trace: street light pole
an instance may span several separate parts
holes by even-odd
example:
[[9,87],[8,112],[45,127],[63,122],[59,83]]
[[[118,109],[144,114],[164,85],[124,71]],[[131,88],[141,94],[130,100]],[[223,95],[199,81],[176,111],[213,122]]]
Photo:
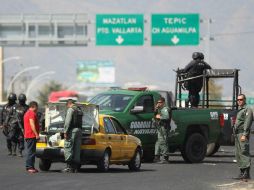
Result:
[[28,67],[22,70],[16,74],[10,82],[8,87],[7,90],[7,94],[9,94],[11,92],[12,88],[12,86],[14,82],[19,76],[25,72],[32,70],[38,69],[41,67],[37,66],[32,66],[34,67]]
[[199,39],[206,41],[205,42],[205,59],[208,63],[209,65],[210,63],[210,56],[211,58],[210,54],[211,56],[210,47],[210,42],[215,40],[214,37],[211,36],[211,25],[214,21],[213,19],[209,18],[204,20],[202,19],[199,21],[202,23],[206,23],[207,25],[207,31],[205,36]]
[[3,49],[4,48],[0,47],[0,102],[4,101],[3,100],[4,88],[4,63],[8,61],[14,60],[18,60],[22,57],[17,56],[9,57],[5,59],[3,59]]
[[47,71],[49,72],[45,72],[39,75],[32,80],[29,85],[27,89],[25,95],[26,93],[27,98],[30,97],[30,92],[32,88],[37,81],[42,78],[48,75],[52,75],[55,74],[55,71]]

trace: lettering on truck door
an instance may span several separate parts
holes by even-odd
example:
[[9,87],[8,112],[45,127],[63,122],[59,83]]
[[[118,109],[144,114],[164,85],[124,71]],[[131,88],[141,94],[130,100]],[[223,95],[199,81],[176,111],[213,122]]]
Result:
[[154,112],[154,103],[153,96],[151,95],[144,95],[140,97],[139,98],[136,103],[135,106],[142,106],[143,108],[143,112],[135,115],[133,114],[134,119],[132,121],[130,124],[130,128],[134,135],[153,134],[157,133],[156,132],[156,129],[152,128],[152,125],[151,118],[153,118]]

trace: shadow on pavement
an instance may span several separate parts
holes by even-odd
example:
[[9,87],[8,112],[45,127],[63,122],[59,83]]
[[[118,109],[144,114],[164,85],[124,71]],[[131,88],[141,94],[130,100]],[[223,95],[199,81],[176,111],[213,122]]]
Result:
[[[100,174],[109,173],[132,173],[149,172],[153,172],[157,170],[149,169],[141,169],[138,171],[132,171],[128,169],[116,168],[111,168],[106,172],[102,172],[100,171],[96,168],[81,168],[78,173],[102,173]],[[50,170],[48,171],[43,171],[40,173],[64,173],[60,170]]]

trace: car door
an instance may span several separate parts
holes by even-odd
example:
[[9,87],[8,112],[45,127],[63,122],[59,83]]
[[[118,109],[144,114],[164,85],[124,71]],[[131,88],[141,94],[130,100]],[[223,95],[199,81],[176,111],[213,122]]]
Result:
[[110,118],[116,130],[117,134],[120,138],[121,142],[120,141],[121,150],[121,154],[123,159],[127,159],[129,160],[133,155],[133,154],[135,147],[134,147],[132,142],[130,141],[129,141],[127,132],[126,131],[121,125],[115,118]]
[[104,121],[105,132],[106,134],[107,143],[111,148],[111,160],[117,160],[122,159],[121,149],[121,145],[122,139],[121,141],[121,136],[119,136],[116,132],[116,130],[112,122],[109,117],[104,117],[103,121]]

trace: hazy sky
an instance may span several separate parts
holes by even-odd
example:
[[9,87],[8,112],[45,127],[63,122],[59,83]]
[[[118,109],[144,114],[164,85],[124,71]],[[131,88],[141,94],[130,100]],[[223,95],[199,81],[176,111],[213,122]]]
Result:
[[[253,48],[254,44],[254,18],[253,14],[254,0],[208,0],[204,1],[192,0],[82,0],[0,0],[1,4],[0,9],[1,14],[23,14],[34,13],[38,14],[61,13],[87,13],[90,21],[93,23],[89,25],[89,37],[95,38],[95,18],[96,14],[109,13],[116,13],[123,14],[127,13],[136,14],[143,14],[148,21],[145,25],[145,37],[148,39],[143,46],[130,46],[126,47],[108,46],[96,46],[94,41],[90,42],[87,47],[39,48],[22,48],[8,47],[4,48],[4,54],[5,58],[13,56],[21,56],[23,67],[27,67],[33,65],[40,65],[41,69],[29,74],[33,77],[43,72],[54,70],[56,74],[51,76],[51,78],[63,83],[67,86],[73,86],[76,82],[76,60],[110,60],[116,65],[116,84],[121,86],[128,82],[137,82],[147,85],[153,85],[165,90],[174,90],[175,78],[175,73],[172,71],[178,67],[184,67],[191,59],[192,52],[197,51],[202,51],[209,60],[205,60],[214,68],[222,69],[235,68],[240,68],[240,83],[244,92],[249,96],[254,96],[254,85],[253,74],[254,66],[253,62],[254,58]],[[209,29],[214,41],[210,41],[202,40],[198,46],[176,46],[156,47],[150,45],[150,18],[152,13],[198,13],[205,22],[200,23],[200,36],[207,40],[207,34],[208,28],[207,19],[213,19]],[[11,63],[5,66],[5,86],[7,86],[11,76],[18,72],[22,67],[15,63]],[[36,86],[39,88],[50,79],[45,79]],[[36,95],[36,89],[32,92]]]

